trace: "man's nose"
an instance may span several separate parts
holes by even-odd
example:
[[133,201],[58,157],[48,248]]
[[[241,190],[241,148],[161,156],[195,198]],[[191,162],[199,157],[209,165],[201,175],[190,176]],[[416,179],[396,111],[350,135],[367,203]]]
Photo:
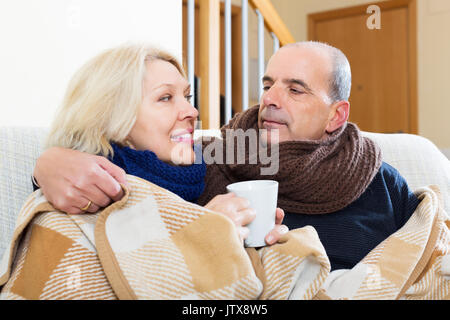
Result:
[[273,85],[264,92],[262,96],[262,101],[265,106],[270,106],[278,108],[281,104],[281,93],[281,89]]

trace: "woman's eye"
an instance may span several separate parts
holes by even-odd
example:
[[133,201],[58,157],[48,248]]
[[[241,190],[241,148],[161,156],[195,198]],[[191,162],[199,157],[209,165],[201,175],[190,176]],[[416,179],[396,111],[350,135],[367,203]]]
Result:
[[185,96],[186,100],[188,100],[190,103],[193,96],[194,95],[192,95],[187,95]]
[[171,96],[170,95],[166,95],[162,97],[159,99],[159,101],[166,102],[170,100],[171,98]]

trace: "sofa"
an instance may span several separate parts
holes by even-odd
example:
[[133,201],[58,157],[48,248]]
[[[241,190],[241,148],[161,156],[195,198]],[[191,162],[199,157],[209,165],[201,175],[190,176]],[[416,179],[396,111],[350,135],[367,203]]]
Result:
[[[20,127],[0,127],[0,259],[9,242],[14,229],[16,217],[28,195],[33,191],[32,187],[31,178],[35,162],[42,150],[42,144],[47,131],[45,128]],[[450,214],[450,162],[430,140],[420,136],[408,134],[387,134],[363,132],[364,135],[374,140],[380,145],[384,161],[397,168],[407,181],[411,189],[414,190],[420,187],[433,184],[440,187],[446,213]],[[203,135],[218,135],[218,131],[204,130],[196,132],[196,137]]]

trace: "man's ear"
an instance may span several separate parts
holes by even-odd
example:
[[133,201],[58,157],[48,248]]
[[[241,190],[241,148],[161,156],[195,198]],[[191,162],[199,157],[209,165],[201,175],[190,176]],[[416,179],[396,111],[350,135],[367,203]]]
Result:
[[349,116],[350,108],[350,103],[347,101],[338,101],[329,108],[331,108],[329,121],[326,127],[326,132],[329,133],[333,132],[339,128],[347,122]]

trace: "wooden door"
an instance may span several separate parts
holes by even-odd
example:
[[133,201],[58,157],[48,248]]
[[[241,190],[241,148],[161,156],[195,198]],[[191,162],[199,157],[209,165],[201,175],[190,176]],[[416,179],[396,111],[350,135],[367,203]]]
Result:
[[415,0],[394,0],[375,4],[381,9],[380,14],[381,21],[380,29],[369,29],[367,22],[372,13],[367,13],[368,5],[354,7],[314,14],[309,15],[309,40],[323,41],[340,49],[346,54],[352,69],[352,89],[350,99],[350,121],[355,123],[364,131],[388,133],[417,133],[416,42],[416,32],[415,21],[416,17]]

